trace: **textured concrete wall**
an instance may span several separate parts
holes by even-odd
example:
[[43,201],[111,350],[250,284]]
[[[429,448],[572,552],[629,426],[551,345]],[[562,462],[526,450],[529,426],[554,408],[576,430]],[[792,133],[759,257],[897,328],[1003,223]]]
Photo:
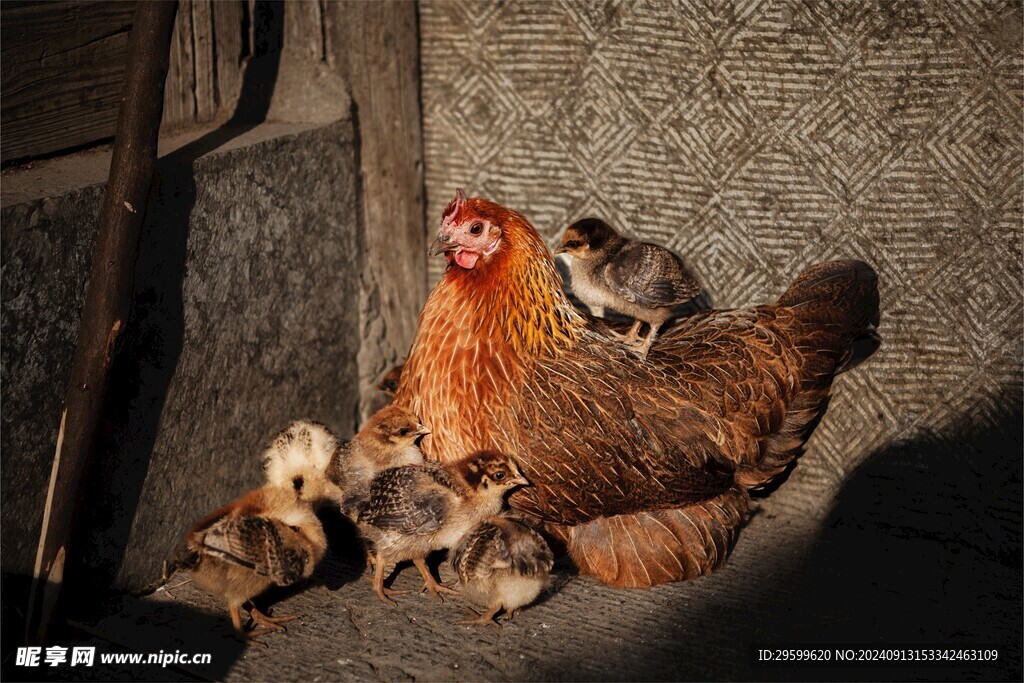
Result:
[[[346,434],[354,428],[358,404],[359,297],[362,237],[356,214],[357,175],[352,122],[346,120],[330,125],[269,128],[272,138],[231,147],[231,130],[215,131],[162,158],[138,262],[135,303],[123,352],[114,369],[102,439],[89,482],[93,503],[80,517],[88,535],[84,553],[101,586],[117,577],[118,585],[136,586],[154,579],[183,529],[198,517],[260,481],[259,451],[288,421],[308,415]],[[3,361],[2,508],[4,573],[31,573],[69,362],[74,346],[103,187],[93,186],[66,194],[3,207]]]

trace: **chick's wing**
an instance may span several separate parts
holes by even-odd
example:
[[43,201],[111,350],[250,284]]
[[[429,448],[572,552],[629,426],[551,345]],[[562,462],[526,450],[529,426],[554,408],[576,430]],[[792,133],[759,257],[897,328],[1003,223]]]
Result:
[[206,530],[201,552],[250,569],[258,574],[269,577],[277,584],[283,586],[293,584],[302,577],[310,556],[299,541],[297,531],[280,521],[265,517],[244,516],[224,517]]
[[610,289],[627,300],[638,305],[655,308],[673,306],[690,300],[699,293],[699,285],[676,255],[663,247],[646,243],[631,243],[622,249],[614,260],[605,267],[605,278]]
[[381,530],[420,535],[433,533],[441,528],[453,503],[454,495],[450,482],[441,468],[431,465],[392,468],[381,472],[372,482],[368,503],[359,515],[358,522],[373,526]]

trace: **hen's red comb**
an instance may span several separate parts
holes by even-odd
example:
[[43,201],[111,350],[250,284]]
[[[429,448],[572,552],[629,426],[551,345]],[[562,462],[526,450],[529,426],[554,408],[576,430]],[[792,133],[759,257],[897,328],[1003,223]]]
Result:
[[454,217],[465,204],[467,200],[467,196],[462,188],[458,188],[456,191],[456,197],[451,201],[442,214],[442,222],[445,222]]

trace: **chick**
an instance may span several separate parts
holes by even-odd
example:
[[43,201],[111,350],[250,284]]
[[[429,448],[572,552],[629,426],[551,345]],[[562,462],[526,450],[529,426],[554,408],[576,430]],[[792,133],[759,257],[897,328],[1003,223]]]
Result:
[[[371,483],[374,477],[385,469],[422,463],[424,458],[417,445],[418,440],[430,432],[411,411],[393,406],[388,406],[375,413],[360,432],[349,442],[336,448],[326,475],[336,488],[335,499],[344,514],[355,523],[368,500]],[[373,568],[375,560],[371,542],[364,538],[367,566]]]
[[396,604],[387,596],[408,593],[384,588],[385,564],[412,560],[424,579],[422,591],[428,591],[441,598],[440,593],[458,593],[433,579],[425,559],[430,552],[456,546],[468,532],[483,520],[498,513],[502,508],[505,495],[516,487],[529,484],[511,458],[493,451],[482,451],[445,465],[432,462],[385,470],[373,480],[368,504],[359,516],[360,531],[374,543],[377,555],[374,576],[374,590],[386,604]]
[[417,444],[419,439],[430,432],[411,411],[394,406],[387,406],[373,415],[360,432],[349,441],[336,449],[327,471],[328,479],[339,489],[342,512],[355,521],[368,500],[370,484],[375,476],[385,469],[422,463],[424,458]]
[[[235,631],[250,644],[266,648],[264,643],[254,640],[257,636],[286,629],[280,624],[297,619],[298,615],[271,617],[257,609],[251,600],[273,585],[287,586],[309,577],[326,550],[327,540],[313,507],[327,501],[330,487],[325,475],[338,440],[322,425],[310,422],[295,422],[279,435],[265,452],[263,458],[267,484],[224,506],[197,522],[185,535],[185,543],[178,555],[177,568],[190,570],[194,581],[206,591],[225,597]],[[245,605],[253,621],[264,628],[245,632],[239,612]]]
[[454,550],[451,563],[458,576],[464,595],[473,601],[487,606],[488,611],[482,615],[472,610],[472,616],[456,623],[500,626],[495,618],[502,609],[511,619],[517,609],[533,602],[546,586],[554,560],[551,549],[538,533],[520,521],[504,516],[494,516],[481,523],[470,532]]
[[393,397],[401,381],[401,375],[404,368],[404,362],[391,368],[388,372],[383,375],[377,385],[378,389],[386,394],[390,397]]
[[[671,315],[672,307],[690,300],[699,294],[700,286],[677,255],[660,246],[628,239],[620,235],[604,221],[596,218],[585,218],[567,228],[560,247],[554,253],[572,255],[570,270],[574,294],[590,308],[607,307],[633,317],[635,321],[631,330],[622,340],[636,346],[638,355],[645,359],[662,325]],[[638,339],[643,322],[650,324],[650,331],[645,340]]]

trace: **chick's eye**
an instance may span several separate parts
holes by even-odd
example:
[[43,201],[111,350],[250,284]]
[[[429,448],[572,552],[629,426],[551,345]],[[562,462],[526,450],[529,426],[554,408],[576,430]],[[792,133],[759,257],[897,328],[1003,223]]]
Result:
[[405,436],[409,434],[410,430],[409,428],[403,427],[398,432],[400,436]]
[[503,480],[505,477],[505,472],[501,471],[499,471],[494,474],[494,479],[499,482]]
[[470,232],[474,235],[478,235],[482,233],[483,227],[483,223],[477,222],[471,225]]
[[573,240],[566,242],[566,246],[569,248],[576,248],[580,246],[580,242]]

